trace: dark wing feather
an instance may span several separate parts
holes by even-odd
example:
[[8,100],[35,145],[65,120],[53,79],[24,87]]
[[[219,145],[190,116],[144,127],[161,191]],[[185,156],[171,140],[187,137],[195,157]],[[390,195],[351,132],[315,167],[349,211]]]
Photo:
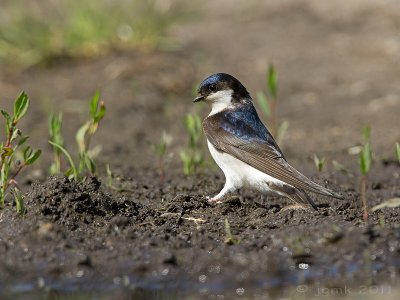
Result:
[[304,190],[297,189],[296,188],[295,193],[286,195],[295,202],[301,204],[309,205],[315,210],[317,210],[318,209],[314,202]]
[[[288,164],[281,151],[276,144],[269,132],[267,131],[270,140],[266,141],[263,136],[254,136],[256,129],[254,123],[246,123],[246,119],[238,120],[236,116],[232,114],[228,112],[221,112],[205,119],[203,123],[203,128],[208,140],[216,149],[227,153],[263,172],[297,188],[306,190],[340,199],[344,199],[342,196],[313,182]],[[241,123],[239,128],[237,122]]]

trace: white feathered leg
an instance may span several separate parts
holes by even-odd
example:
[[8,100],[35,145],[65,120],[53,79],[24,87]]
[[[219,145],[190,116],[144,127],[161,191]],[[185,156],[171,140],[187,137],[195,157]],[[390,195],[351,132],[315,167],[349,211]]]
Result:
[[224,196],[231,192],[233,192],[238,189],[236,188],[231,182],[227,180],[224,187],[216,196],[209,198],[208,199],[209,202],[215,202],[219,203],[222,202]]

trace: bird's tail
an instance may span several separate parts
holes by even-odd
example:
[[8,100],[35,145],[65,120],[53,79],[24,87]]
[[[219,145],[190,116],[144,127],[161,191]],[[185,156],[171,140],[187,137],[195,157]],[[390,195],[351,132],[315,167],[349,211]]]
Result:
[[313,189],[313,192],[323,195],[331,197],[342,200],[344,200],[344,197],[341,195],[329,189],[325,188],[321,186],[319,186],[319,189],[314,191]]

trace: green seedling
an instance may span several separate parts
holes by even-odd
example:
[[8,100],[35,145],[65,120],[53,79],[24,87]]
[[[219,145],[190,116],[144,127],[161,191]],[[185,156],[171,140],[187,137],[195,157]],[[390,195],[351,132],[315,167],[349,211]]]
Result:
[[107,182],[107,186],[110,188],[119,192],[122,192],[123,190],[123,189],[118,187],[114,185],[114,174],[112,172],[109,164],[106,165]]
[[371,130],[369,126],[365,126],[363,129],[362,134],[364,142],[362,149],[359,155],[360,174],[360,197],[362,202],[363,208],[363,219],[366,223],[368,220],[368,205],[366,197],[366,187],[367,183],[368,175],[372,162],[372,152],[370,138],[370,134]]
[[181,159],[183,163],[183,170],[185,175],[191,175],[195,174],[204,163],[204,158],[201,145],[201,139],[202,125],[201,120],[199,116],[195,114],[188,114],[185,118],[185,127],[187,131],[188,140],[185,148],[180,154]]
[[104,117],[106,110],[105,106],[103,102],[99,103],[100,96],[99,92],[96,92],[90,103],[89,120],[77,131],[76,135],[76,139],[78,147],[79,153],[79,167],[78,171],[81,173],[85,170],[89,171],[93,175],[96,171],[96,166],[92,157],[90,153],[90,142],[92,137],[96,132],[98,128],[99,123]]
[[111,170],[109,164],[106,165],[107,182],[107,186],[112,187],[114,187],[113,182],[113,175]]
[[75,136],[78,148],[78,162],[74,161],[70,153],[65,149],[63,145],[53,140],[48,140],[55,150],[59,151],[65,155],[70,166],[70,167],[65,173],[70,179],[79,180],[84,179],[87,172],[92,175],[95,175],[96,171],[96,165],[94,159],[94,150],[89,148],[91,139],[97,130],[100,122],[104,117],[106,110],[105,106],[103,102],[99,103],[100,95],[97,91],[90,102],[89,111],[89,120],[79,128]]
[[397,159],[400,164],[400,145],[397,141],[396,145],[396,149],[395,150]]
[[259,91],[256,96],[257,102],[259,105],[262,113],[265,118],[265,119],[269,119],[271,114],[271,110],[269,101],[266,95],[263,91]]
[[23,215],[26,213],[26,209],[24,204],[24,200],[22,195],[20,191],[17,187],[15,187],[13,193],[16,205],[16,210],[19,214]]
[[289,127],[289,123],[287,120],[283,120],[278,127],[276,134],[276,138],[277,142],[278,143],[280,144],[283,140]]
[[314,162],[318,172],[321,172],[324,166],[326,161],[325,157],[321,158],[319,158],[315,153],[314,155]]
[[123,185],[119,187],[114,184],[114,175],[108,163],[106,166],[107,181],[107,185],[109,188],[114,190],[118,192],[134,192],[134,190],[129,188],[124,187]]
[[[50,137],[50,141],[62,147],[64,147],[64,141],[61,130],[62,126],[62,114],[60,113],[57,115],[51,114],[49,118],[48,127],[48,129]],[[62,153],[61,149],[55,146],[53,146],[53,154],[54,160],[50,167],[50,174],[54,175],[55,174],[59,174],[61,171]]]
[[225,218],[225,222],[224,223],[226,237],[224,241],[224,242],[229,245],[238,244],[240,241],[236,238],[232,234],[229,222],[227,218]]
[[[14,103],[14,110],[12,116],[2,109],[1,112],[6,121],[6,140],[4,143],[0,143],[0,206],[3,206],[11,184],[16,184],[16,178],[21,171],[26,167],[33,164],[41,156],[41,150],[34,150],[27,144],[28,136],[22,136],[22,132],[17,126],[22,117],[25,115],[28,110],[30,102],[26,93],[22,92],[17,98]],[[17,205],[17,212],[23,212],[23,199],[16,186],[14,189],[14,198]],[[15,155],[20,148],[24,148],[22,151],[22,161],[17,160]]]
[[349,176],[350,177],[354,177],[354,173],[353,175],[344,165],[340,163],[335,160],[333,160],[332,163],[333,166],[336,171],[340,172]]
[[277,96],[278,86],[278,77],[273,65],[270,65],[267,73],[267,77],[266,84],[268,92],[268,96],[262,91],[258,92],[256,98],[259,105],[262,113],[265,119],[268,120],[272,135],[275,137],[278,144],[282,141],[288,128],[289,124],[286,120],[280,123],[278,122],[277,109],[278,100]]
[[160,176],[161,181],[163,181],[165,176],[165,163],[166,159],[165,159],[168,147],[171,142],[171,137],[164,131],[163,131],[159,141],[156,143],[152,145],[152,149],[155,154],[156,154],[158,162],[158,168]]

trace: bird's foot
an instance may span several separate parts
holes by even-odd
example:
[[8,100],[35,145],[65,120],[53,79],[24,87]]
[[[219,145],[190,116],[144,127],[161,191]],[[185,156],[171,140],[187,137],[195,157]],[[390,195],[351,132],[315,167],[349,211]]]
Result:
[[214,203],[218,204],[223,202],[224,198],[223,200],[223,197],[221,197],[213,196],[215,197],[209,196],[206,197],[206,198],[209,203]]
[[281,212],[283,212],[289,210],[297,210],[301,209],[306,210],[310,208],[310,207],[304,204],[302,204],[296,203],[298,204],[294,204],[283,207],[280,211]]
[[218,204],[230,202],[235,201],[239,201],[240,203],[240,197],[232,195],[233,196],[225,196],[221,197],[213,196],[215,197],[207,196],[206,199],[207,199],[209,203],[214,203]]

